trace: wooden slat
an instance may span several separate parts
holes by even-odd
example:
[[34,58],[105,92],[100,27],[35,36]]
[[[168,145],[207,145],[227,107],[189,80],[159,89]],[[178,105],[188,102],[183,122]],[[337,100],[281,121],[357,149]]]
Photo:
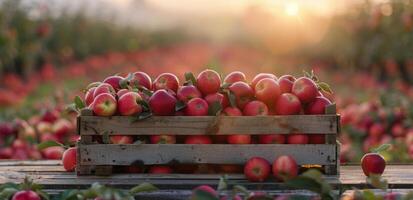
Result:
[[162,134],[185,135],[201,135],[208,134],[212,135],[217,134],[227,135],[236,134],[267,134],[271,133],[284,134],[295,133],[318,134],[337,134],[337,115],[295,115],[293,116],[244,116],[240,117],[234,116],[218,116],[220,117],[208,116],[191,117],[185,116],[156,116],[140,121],[132,122],[131,117],[119,116],[108,117],[86,116],[80,116],[80,129],[79,131],[81,135],[91,135],[102,134],[106,132],[110,135],[116,134],[131,135],[147,135]]
[[273,144],[263,145],[254,145],[256,144],[244,145],[210,144],[206,145],[166,144],[135,144],[129,145],[107,144],[94,144],[92,145],[82,145],[78,147],[82,158],[81,165],[130,165],[139,161],[144,161],[144,164],[150,165],[153,164],[164,164],[176,162],[183,163],[198,163],[221,164],[244,164],[250,157],[259,156],[265,158],[271,162],[277,157],[284,155],[290,155],[295,158],[298,164],[312,164],[329,165],[335,163],[335,145],[326,144],[312,145]]

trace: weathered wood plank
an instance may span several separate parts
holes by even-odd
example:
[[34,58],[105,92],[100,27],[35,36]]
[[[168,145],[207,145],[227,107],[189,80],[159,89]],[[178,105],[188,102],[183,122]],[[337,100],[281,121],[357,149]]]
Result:
[[256,156],[260,156],[271,161],[277,157],[283,155],[290,155],[295,158],[298,164],[315,164],[324,165],[333,164],[336,162],[335,158],[336,154],[335,150],[336,146],[331,144],[307,145],[278,144],[258,145],[254,144],[244,145],[211,144],[205,145],[170,144],[133,144],[129,145],[107,144],[95,144],[91,145],[81,145],[78,147],[82,158],[81,165],[129,165],[141,161],[148,165],[157,164],[165,164],[178,162],[181,163],[198,163],[221,164],[244,164],[250,158]]
[[217,117],[211,116],[190,117],[186,116],[170,116],[164,117],[160,116],[156,116],[140,121],[132,122],[131,117],[119,116],[106,117],[86,116],[80,116],[80,129],[79,131],[81,135],[91,135],[102,134],[106,131],[110,135],[116,134],[131,135],[147,135],[162,134],[185,135],[208,135],[220,134],[224,135],[239,134],[267,134],[271,133],[282,134],[298,133],[315,134],[337,134],[337,115],[305,115],[283,116],[244,116],[240,117],[234,116],[221,116]]

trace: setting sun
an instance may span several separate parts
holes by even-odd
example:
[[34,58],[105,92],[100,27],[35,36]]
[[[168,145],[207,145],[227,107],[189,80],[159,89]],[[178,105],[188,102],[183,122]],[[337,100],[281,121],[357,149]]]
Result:
[[294,16],[298,15],[299,9],[299,7],[297,3],[288,2],[290,3],[286,3],[285,6],[285,13],[290,16]]

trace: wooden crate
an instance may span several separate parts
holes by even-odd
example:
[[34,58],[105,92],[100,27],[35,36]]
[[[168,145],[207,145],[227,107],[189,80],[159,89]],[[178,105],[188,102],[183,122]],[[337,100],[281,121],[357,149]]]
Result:
[[[77,131],[82,136],[78,144],[77,175],[86,175],[95,173],[97,175],[110,175],[114,166],[122,165],[127,166],[137,163],[142,163],[147,165],[177,163],[194,164],[244,164],[250,157],[259,156],[271,161],[282,155],[291,155],[299,165],[322,165],[326,174],[336,176],[339,172],[339,146],[336,141],[337,135],[340,130],[340,121],[334,105],[326,107],[326,115],[302,115],[280,116],[201,116],[197,117],[181,116],[154,116],[134,123],[131,117],[121,116],[103,117],[93,116],[92,110],[83,110],[77,120]],[[302,133],[309,134],[325,134],[326,144],[306,144],[302,145],[290,144],[214,144],[202,145],[180,144],[97,144],[91,141],[93,136],[105,134],[110,136],[120,134],[125,135],[154,135],[159,134],[182,135],[220,135],[243,134],[256,135],[273,133],[280,134]]]

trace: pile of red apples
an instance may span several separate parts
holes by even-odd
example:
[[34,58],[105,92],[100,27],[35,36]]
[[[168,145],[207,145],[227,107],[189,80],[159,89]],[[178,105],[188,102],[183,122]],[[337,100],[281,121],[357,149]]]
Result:
[[[130,74],[126,77],[118,76],[109,76],[101,82],[93,82],[87,87],[84,99],[85,105],[93,111],[94,115],[106,117],[111,116],[137,116],[150,114],[156,116],[198,116],[217,115],[240,116],[277,115],[319,115],[325,113],[325,107],[331,104],[330,100],[325,97],[325,93],[316,78],[306,76],[300,77],[295,77],[291,75],[284,75],[279,77],[270,73],[259,73],[249,82],[244,73],[237,71],[231,72],[222,79],[220,74],[213,70],[207,69],[195,76],[190,73],[185,73],[185,80],[182,84],[179,78],[171,73],[161,73],[154,79],[144,72],[140,71]],[[272,134],[255,136],[234,134],[226,136],[209,136],[205,135],[177,136],[165,134],[151,136],[144,142],[155,144],[173,144],[177,143],[192,144],[309,144],[321,144],[325,143],[324,135],[319,135],[300,133],[291,134],[287,136],[280,134]],[[132,136],[124,136],[120,133],[120,136],[111,136],[110,141],[115,144],[130,144],[135,142],[136,138]],[[156,166],[150,172],[156,171],[171,172],[170,168],[162,166]]]

